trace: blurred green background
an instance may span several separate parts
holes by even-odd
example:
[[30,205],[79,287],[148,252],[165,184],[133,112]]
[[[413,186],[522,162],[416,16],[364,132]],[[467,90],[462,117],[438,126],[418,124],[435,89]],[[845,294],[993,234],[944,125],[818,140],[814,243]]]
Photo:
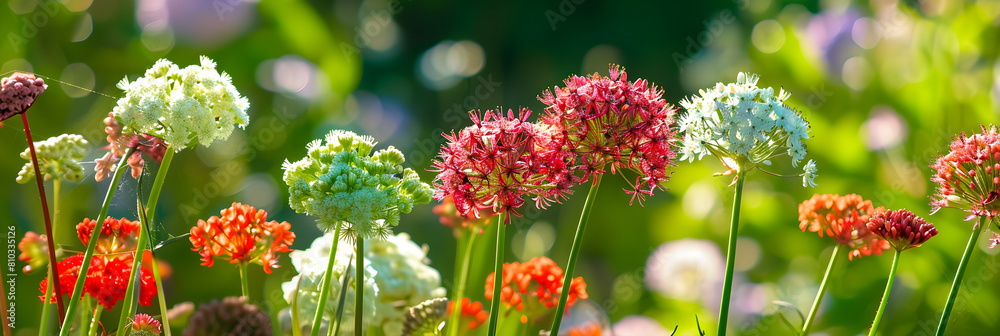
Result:
[[[158,208],[158,239],[187,232],[192,225],[237,201],[265,208],[273,219],[292,222],[300,250],[320,234],[309,217],[289,211],[280,168],[283,159],[302,157],[306,143],[336,127],[373,135],[383,145],[396,145],[429,183],[434,175],[426,171],[443,140],[440,134],[469,125],[466,112],[475,108],[543,108],[534,97],[570,75],[607,71],[608,62],[626,66],[630,79],[646,78],[665,89],[664,98],[673,103],[717,82],[732,82],[739,70],[759,73],[762,86],[782,87],[794,94],[788,103],[801,110],[812,125],[809,155],[819,166],[818,188],[803,188],[801,179],[754,174],[746,185],[730,333],[752,335],[793,334],[774,315],[778,299],[808,311],[834,242],[799,230],[796,205],[816,193],[857,193],[879,206],[909,209],[937,225],[940,234],[921,248],[905,253],[881,329],[883,335],[927,335],[933,333],[972,225],[959,210],[946,209],[929,216],[930,164],[955,135],[996,121],[1000,91],[1000,1],[793,1],[759,0],[665,2],[580,0],[467,2],[358,0],[313,1],[171,0],[7,0],[0,12],[0,74],[19,69],[46,76],[49,87],[30,112],[36,142],[65,132],[85,135],[93,149],[86,160],[98,158],[105,143],[102,121],[122,92],[113,86],[123,77],[136,78],[161,57],[183,66],[197,63],[199,54],[213,58],[251,102],[251,124],[227,141],[178,153]],[[695,316],[714,333],[732,194],[728,177],[712,177],[722,166],[710,158],[700,162],[679,164],[669,184],[671,189],[630,207],[621,179],[608,179],[599,195],[576,273],[585,277],[592,300],[614,320],[642,314],[683,335],[696,335]],[[880,301],[892,254],[838,262],[814,331],[828,336],[865,334]],[[950,335],[992,334],[1000,327],[1000,261],[984,237],[974,255],[948,330]],[[544,212],[527,208],[508,233],[508,262],[545,254],[564,266],[584,196],[580,191],[569,201]],[[184,239],[158,250],[174,271],[165,285],[170,306],[183,301],[203,302],[240,294],[237,269],[222,262],[206,269]],[[28,230],[42,230],[36,187],[14,183],[26,142],[18,121],[11,119],[0,130],[0,177],[5,176],[0,202],[5,208],[2,227],[15,226],[18,239]],[[429,256],[449,289],[454,270],[455,239],[424,204],[405,217],[396,232],[409,232],[416,243],[429,245]],[[83,250],[70,228],[84,218],[96,216],[108,184],[90,178],[63,188],[59,243],[68,251]],[[15,335],[36,334],[40,273],[17,273]],[[268,312],[286,305],[277,286],[294,274],[284,256],[281,269],[268,276],[251,267],[251,285]],[[469,287],[481,302],[484,278],[492,267],[492,244],[481,242]],[[125,177],[110,214],[135,218],[136,180]],[[778,173],[797,174],[793,167],[777,165]],[[646,260],[664,242],[662,257]]]

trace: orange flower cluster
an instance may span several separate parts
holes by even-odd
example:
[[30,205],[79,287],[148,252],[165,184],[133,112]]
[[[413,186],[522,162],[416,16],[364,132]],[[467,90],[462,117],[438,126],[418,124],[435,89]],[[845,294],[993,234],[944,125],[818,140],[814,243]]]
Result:
[[23,269],[24,274],[30,274],[33,270],[45,267],[49,261],[47,239],[47,235],[40,235],[31,231],[27,231],[17,246],[21,252],[18,259],[26,263]]
[[221,211],[221,217],[213,216],[207,221],[199,220],[196,226],[191,229],[189,239],[193,245],[192,251],[198,251],[202,258],[202,266],[213,266],[215,256],[224,256],[232,263],[246,264],[255,260],[260,260],[263,264],[264,271],[270,275],[272,268],[277,268],[277,253],[287,252],[295,237],[288,222],[267,221],[267,212],[248,205],[234,203],[231,207]]
[[[461,316],[461,323],[467,321],[468,321],[468,330],[474,330],[484,324],[488,319],[489,315],[488,311],[483,310],[483,305],[479,302],[470,302],[468,298],[462,298],[460,302]],[[454,301],[448,301],[447,316],[450,316],[454,309]]]
[[[521,323],[527,323],[528,315],[535,317],[543,315],[548,309],[552,309],[558,305],[559,297],[563,284],[563,270],[553,261],[546,257],[536,257],[524,263],[505,263],[503,267],[501,300],[508,308],[512,307],[524,313],[521,317]],[[587,299],[586,284],[581,276],[572,280],[566,307],[570,307],[576,302],[577,298]],[[495,273],[491,273],[486,280],[486,298],[493,301],[493,290]],[[526,300],[522,297],[526,295],[530,298]]]
[[582,326],[570,328],[568,332],[568,336],[602,336],[602,329],[599,324],[594,322],[590,322]]
[[810,199],[799,205],[799,213],[800,229],[804,231],[817,232],[822,238],[825,234],[839,244],[844,245],[852,249],[849,254],[849,258],[867,256],[872,254],[879,255],[890,247],[889,242],[880,238],[871,231],[867,225],[870,216],[877,211],[870,201],[864,200],[861,196],[854,194],[843,196],[832,194],[816,194]]
[[[110,310],[119,301],[124,299],[132,268],[139,230],[139,223],[123,218],[119,219],[108,217],[103,221],[96,246],[97,254],[92,258],[84,285],[84,293],[96,298],[99,304]],[[62,293],[69,295],[74,291],[73,287],[79,275],[83,260],[83,253],[63,259],[57,263],[59,282]],[[139,304],[148,306],[157,292],[153,276],[146,268],[140,268]],[[85,245],[89,242],[90,237],[99,222],[85,218],[77,227],[78,236]],[[40,291],[45,294],[49,280],[47,276],[40,284]],[[54,296],[50,302],[56,302]],[[43,301],[45,296],[39,296]]]

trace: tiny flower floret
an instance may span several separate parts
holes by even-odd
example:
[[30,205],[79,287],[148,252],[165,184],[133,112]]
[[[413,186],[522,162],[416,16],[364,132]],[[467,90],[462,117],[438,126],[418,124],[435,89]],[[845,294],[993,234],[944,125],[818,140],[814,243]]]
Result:
[[[679,130],[683,135],[681,146],[681,160],[695,161],[709,155],[735,160],[737,166],[728,167],[735,170],[752,168],[761,163],[768,164],[770,159],[783,153],[791,157],[793,167],[807,155],[804,140],[809,138],[809,124],[798,112],[783,103],[791,95],[782,89],[776,93],[772,87],[762,88],[757,86],[759,75],[739,73],[736,82],[728,84],[718,83],[714,87],[700,90],[701,94],[682,100],[680,104],[687,112],[680,117]],[[815,176],[815,165],[806,165],[805,184],[810,184],[810,176]]]
[[205,146],[211,145],[214,141],[227,139],[236,125],[243,127],[250,121],[247,112],[250,102],[235,89],[229,74],[217,72],[215,61],[203,56],[200,65],[192,65],[182,69],[166,59],[159,60],[143,76],[130,83],[126,77],[118,85],[127,95],[120,99],[113,111],[114,117],[122,121],[124,133],[147,134],[161,139],[178,151],[195,142]]
[[[35,149],[40,171],[44,176],[44,180],[63,179],[74,182],[80,182],[84,176],[84,171],[80,163],[86,154],[88,142],[82,136],[74,134],[63,134],[43,141],[35,142]],[[16,179],[18,183],[27,183],[36,177],[31,160],[30,149],[26,149],[19,155],[28,161],[22,168]]]
[[867,224],[868,228],[877,235],[887,240],[892,247],[898,251],[902,251],[914,247],[918,247],[932,237],[938,233],[933,224],[927,222],[922,218],[917,216],[908,210],[904,209],[900,210],[889,210],[877,211],[869,220]]
[[392,227],[398,225],[400,213],[409,213],[416,204],[429,203],[432,193],[430,186],[421,182],[415,171],[403,167],[404,155],[393,146],[371,153],[376,143],[372,137],[359,135],[349,131],[333,130],[324,138],[309,143],[307,157],[295,162],[284,161],[284,182],[289,186],[289,205],[295,211],[318,217],[321,228],[328,231],[343,223],[349,237],[371,238],[389,236]]

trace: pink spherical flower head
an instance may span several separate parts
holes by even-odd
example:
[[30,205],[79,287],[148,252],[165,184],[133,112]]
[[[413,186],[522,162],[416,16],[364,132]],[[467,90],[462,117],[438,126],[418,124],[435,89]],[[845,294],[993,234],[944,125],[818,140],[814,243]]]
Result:
[[31,107],[37,96],[46,90],[47,86],[42,78],[35,78],[35,76],[27,73],[16,72],[10,76],[0,80],[0,121],[8,119],[14,116],[25,112]]
[[905,209],[899,210],[880,210],[870,217],[867,226],[873,233],[888,241],[891,246],[898,251],[902,251],[914,247],[918,247],[932,237],[938,233],[933,224],[927,222],[922,218]]
[[954,139],[950,146],[950,152],[940,157],[930,167],[937,170],[930,180],[938,184],[937,193],[931,198],[932,214],[944,207],[956,207],[969,213],[965,220],[971,220],[978,216],[985,216],[991,219],[997,216],[1000,206],[996,201],[1000,195],[1000,137],[995,126],[981,126],[982,133],[968,136],[964,133]]
[[555,140],[568,151],[579,157],[561,158],[565,162],[579,162],[584,173],[581,183],[596,174],[603,174],[607,166],[613,174],[625,169],[632,170],[637,176],[631,190],[625,190],[641,203],[644,197],[652,194],[655,189],[663,189],[662,184],[670,178],[669,168],[675,165],[676,153],[673,148],[676,138],[674,130],[676,108],[662,99],[663,90],[643,79],[629,82],[625,70],[615,64],[609,68],[609,78],[594,74],[587,77],[573,76],[564,80],[564,88],[554,87],[552,91],[546,90],[538,99],[547,106],[540,124],[556,129],[560,137]]

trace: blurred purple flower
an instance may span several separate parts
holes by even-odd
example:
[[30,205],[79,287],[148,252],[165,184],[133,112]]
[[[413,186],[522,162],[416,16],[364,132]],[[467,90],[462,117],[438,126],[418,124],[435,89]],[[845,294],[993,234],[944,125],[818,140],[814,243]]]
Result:
[[655,320],[646,316],[640,315],[631,315],[623,318],[613,326],[613,331],[615,336],[666,336],[671,335],[670,331],[663,327],[662,324]]

